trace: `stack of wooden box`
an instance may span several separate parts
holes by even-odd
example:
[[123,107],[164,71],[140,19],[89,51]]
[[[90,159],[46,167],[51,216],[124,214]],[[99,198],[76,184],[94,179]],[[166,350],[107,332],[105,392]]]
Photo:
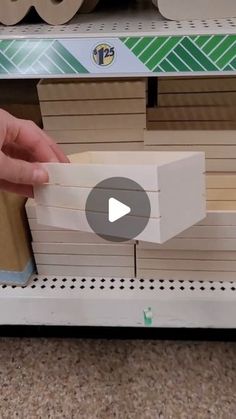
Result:
[[160,79],[158,85],[157,107],[148,109],[147,114],[148,123],[147,124],[148,129],[144,134],[144,145],[146,150],[165,150],[169,151],[178,150],[204,151],[206,154],[206,168],[208,172],[230,172],[235,171],[236,163],[236,77],[224,77],[220,78],[213,77],[209,78],[184,78]]
[[26,209],[33,242],[32,243],[38,274],[47,276],[51,275],[66,276],[107,277],[133,277],[135,274],[135,243],[130,241],[125,243],[119,244],[109,242],[91,233],[84,233],[43,226],[37,223],[36,216],[36,208],[34,200],[30,199],[26,205]]
[[205,220],[192,227],[173,239],[161,246],[155,246],[142,242],[137,247],[137,275],[140,277],[156,277],[164,279],[193,280],[235,280],[236,272],[236,174],[232,175],[219,175],[215,174],[207,176],[208,214]]
[[138,150],[143,148],[143,132],[146,125],[146,83],[144,79],[124,80],[109,79],[103,80],[47,80],[41,81],[38,85],[38,92],[45,131],[59,143],[64,152],[68,154],[75,153],[79,151],[100,150]]
[[[95,229],[98,234],[120,238],[145,240],[155,243],[163,243],[204,218],[206,213],[205,192],[205,162],[203,153],[129,152],[89,152],[76,154],[70,157],[73,164],[55,164],[51,163],[43,165],[49,174],[49,184],[36,187],[35,192],[36,210],[38,222],[50,226],[87,232],[91,232]],[[128,204],[129,211],[126,217],[122,217],[114,224],[109,221],[110,214],[109,203],[111,197],[119,202]],[[92,220],[92,226],[88,219]]]
[[235,133],[236,125],[236,77],[213,78],[185,78],[161,79],[159,81],[158,88],[157,107],[148,109],[147,117],[148,121],[148,130],[144,134],[144,144],[146,149],[151,150],[185,150],[204,151],[206,154],[206,167],[208,172],[228,172],[235,171],[236,163],[236,137]]
[[204,151],[206,154],[206,167],[208,172],[221,171],[235,171],[236,165],[236,77],[225,77],[221,78],[186,78],[160,79],[158,86],[157,108],[148,108],[148,131],[145,131],[144,138],[144,144],[146,149],[165,150],[181,150]]

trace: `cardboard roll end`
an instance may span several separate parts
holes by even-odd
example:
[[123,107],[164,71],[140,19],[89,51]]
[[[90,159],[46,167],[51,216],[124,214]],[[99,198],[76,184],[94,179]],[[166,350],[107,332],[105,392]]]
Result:
[[[34,7],[38,15],[47,23],[53,25],[59,25],[64,24],[71,20],[79,10],[83,4],[85,0],[19,0],[15,1],[9,0],[2,0],[2,7],[0,11],[0,22],[5,25],[14,25],[18,23],[24,19],[32,7]],[[89,7],[89,4],[86,5]]]

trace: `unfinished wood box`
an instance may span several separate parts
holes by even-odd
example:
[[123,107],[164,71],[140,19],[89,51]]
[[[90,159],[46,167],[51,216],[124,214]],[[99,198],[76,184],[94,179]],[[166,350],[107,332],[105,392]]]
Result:
[[235,108],[236,104],[236,76],[226,76],[224,77],[183,77],[159,78],[157,84],[158,88],[156,92],[158,107],[148,108],[147,115],[147,127],[151,130],[170,130],[174,131],[179,130],[215,130],[236,130]]
[[[93,233],[88,233],[79,231],[75,231],[63,229],[46,225],[39,224],[37,221],[36,208],[36,204],[34,199],[28,199],[25,206],[27,217],[31,232],[33,243],[38,245],[41,243],[50,243],[53,245],[58,246],[63,244],[82,245],[89,245],[93,244],[94,246],[101,245],[113,247],[112,243]],[[130,245],[134,246],[135,242],[131,240],[120,246]]]
[[[141,242],[139,244],[139,248],[151,250],[186,251],[210,251],[219,252],[236,251],[236,201],[206,201],[208,209],[206,218],[179,235],[165,243],[161,245],[154,245],[149,243]],[[209,207],[209,203],[214,202],[214,208]]]
[[171,131],[150,130],[152,131],[144,130],[144,147],[146,150],[167,151],[203,151],[206,156],[206,168],[207,172],[212,172],[216,171],[221,172],[231,172],[235,170],[236,164],[236,131],[231,130],[227,131],[220,130],[220,131],[205,130],[196,131],[192,130],[182,131],[184,130],[177,131],[169,130]]
[[[228,281],[235,280],[236,272],[236,203],[234,200],[234,209],[228,210],[226,202],[224,210],[219,208],[215,200],[215,210],[208,211],[206,218],[180,235],[161,246],[143,242],[140,241],[136,249],[137,261],[137,276],[144,278],[160,278],[168,280],[173,279],[177,280]],[[211,186],[215,185],[210,179]],[[217,191],[217,189],[212,190]]]
[[[234,76],[207,77],[203,76],[204,77],[169,77],[159,78],[158,85],[158,92],[159,96],[167,94],[191,94],[194,98],[194,94],[198,94],[202,95],[202,98],[207,96],[203,96],[204,94],[210,96],[213,94],[218,94],[224,92],[228,93],[236,91],[236,77]],[[201,105],[206,102],[201,100]]]
[[43,118],[43,124],[45,130],[77,130],[81,129],[86,130],[86,129],[91,130],[91,126],[95,129],[120,129],[124,128],[129,129],[142,129],[146,128],[146,114],[133,114],[127,115],[119,114],[111,115],[107,114],[107,115],[84,115],[55,116],[47,116]]
[[103,277],[116,278],[133,278],[135,273],[134,267],[115,267],[107,266],[109,267],[103,266],[77,266],[55,265],[43,265],[39,264],[37,267],[38,273],[40,275],[67,276],[88,277],[92,278],[96,277],[105,278]]
[[[125,177],[138,183],[144,190],[148,192],[152,208],[151,216],[144,231],[137,238],[157,243],[162,243],[204,218],[206,213],[205,196],[205,161],[203,153],[127,152],[89,152],[79,154],[72,157],[73,164],[48,164],[44,165],[49,174],[49,184],[35,190],[38,222],[49,226],[91,232],[84,209],[87,195],[99,182],[112,177]],[[100,226],[101,213],[94,213],[94,217],[98,220]],[[137,191],[124,191],[124,193],[133,193],[137,194]],[[98,231],[99,234],[107,234],[107,231]],[[52,185],[60,185],[60,188],[52,188]],[[66,192],[67,199],[61,198]],[[143,216],[141,207],[139,216]]]
[[66,155],[90,151],[143,151],[144,149],[143,142],[139,141],[141,142],[132,142],[128,143],[124,142],[112,143],[81,143],[83,144],[78,143],[78,144],[74,143],[70,144],[68,143],[64,144],[60,144],[60,147]]
[[157,250],[143,249],[137,246],[137,276],[143,278],[160,278],[166,280],[183,280],[222,281],[226,281],[235,280],[236,272],[236,251],[194,251],[188,250],[184,251],[178,250],[174,251],[168,250]]
[[38,274],[42,275],[85,276],[92,277],[96,276],[129,277],[134,277],[135,273],[135,242],[131,241],[118,244],[109,242],[102,238],[92,233],[87,233],[76,231],[65,230],[57,228],[49,227],[38,224],[36,218],[36,205],[34,199],[29,199],[26,205],[26,209],[32,237],[33,240],[32,245]]
[[118,114],[144,114],[146,111],[146,102],[145,98],[139,98],[135,99],[117,99],[83,100],[59,101],[43,101],[40,104],[42,116],[52,116],[75,115],[95,115]]
[[143,145],[144,137],[144,129],[109,129],[93,130],[95,129],[85,130],[79,129],[77,130],[46,130],[45,132],[51,137],[58,143],[63,144],[98,144],[106,144],[110,145],[120,143],[134,143],[141,142]]
[[145,79],[135,79],[131,80],[129,79],[93,80],[95,79],[81,80],[61,79],[54,80],[48,79],[50,80],[41,80],[38,85],[38,93],[40,102],[47,101],[59,101],[82,100],[103,100],[108,99],[112,100],[117,99],[135,99],[139,98],[144,99],[146,98],[146,83]]

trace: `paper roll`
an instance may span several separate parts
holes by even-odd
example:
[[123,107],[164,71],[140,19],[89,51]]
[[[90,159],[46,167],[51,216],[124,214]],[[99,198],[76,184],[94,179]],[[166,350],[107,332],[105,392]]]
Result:
[[0,13],[0,22],[5,25],[13,25],[19,23],[26,15],[30,9],[32,5],[32,0],[1,0]]
[[75,15],[83,4],[84,0],[34,0],[34,6],[36,10],[42,19],[46,22],[53,25],[58,25],[63,24],[71,20]]
[[174,2],[171,0],[153,0],[153,4],[158,4],[160,13],[166,18],[173,20],[180,20],[203,19],[210,19],[225,18],[236,17],[236,0],[175,0]]
[[100,0],[84,0],[84,2],[80,9],[80,13],[89,13],[93,11],[96,7],[98,4]]

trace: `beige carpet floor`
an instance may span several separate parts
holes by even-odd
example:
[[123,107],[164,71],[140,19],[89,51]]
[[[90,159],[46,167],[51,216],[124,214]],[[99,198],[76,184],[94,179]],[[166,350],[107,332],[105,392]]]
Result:
[[96,340],[52,339],[31,339],[5,338],[0,340],[0,418],[45,419],[49,418],[84,419],[199,419],[203,418],[226,419],[236,419],[236,343],[189,343],[183,342]]

